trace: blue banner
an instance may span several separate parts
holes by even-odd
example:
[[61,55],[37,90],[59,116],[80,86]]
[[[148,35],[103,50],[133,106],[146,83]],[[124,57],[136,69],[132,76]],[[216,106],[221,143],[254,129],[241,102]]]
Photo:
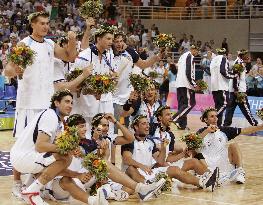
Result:
[[[263,108],[263,97],[257,97],[249,96],[248,99],[248,101],[250,105],[251,112],[255,117],[256,115],[256,111],[259,109]],[[238,115],[242,114],[241,109],[240,111],[239,107],[237,107],[234,114],[237,115]]]

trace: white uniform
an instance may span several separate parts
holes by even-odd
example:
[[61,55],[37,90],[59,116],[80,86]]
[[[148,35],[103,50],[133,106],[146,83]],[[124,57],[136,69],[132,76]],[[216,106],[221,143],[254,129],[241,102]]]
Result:
[[[97,46],[93,46],[89,48],[88,48],[81,52],[75,62],[74,68],[77,68],[82,69],[90,65],[91,64],[93,64],[93,74],[97,73],[98,74],[109,74],[111,70],[112,71],[116,71],[116,66],[113,53],[109,51],[104,51],[103,56],[101,62],[98,56],[98,51],[96,47]],[[81,95],[80,98],[76,98],[74,99],[75,105],[73,110],[75,110],[72,112],[81,114],[86,118],[91,118],[95,115],[102,112],[103,113],[113,113],[113,106],[112,93],[101,94],[101,98],[100,100],[96,100],[96,98],[92,95]]]
[[[241,128],[225,127],[220,127],[216,132],[207,134],[204,138],[203,141],[203,147],[199,150],[202,154],[210,170],[214,170],[217,167],[219,167],[220,173],[222,175],[229,173],[233,170],[233,165],[230,164],[228,154],[228,149],[227,142],[232,139],[239,135],[241,132]],[[200,133],[206,128],[202,128],[204,129],[199,130],[198,133]]]
[[[156,162],[154,158],[153,159],[153,154],[158,151],[158,150],[154,141],[147,138],[143,141],[135,139],[133,143],[127,144],[122,146],[121,148],[121,152],[128,151],[132,153],[132,159],[140,163],[149,167],[153,167],[154,166]],[[143,175],[146,180],[153,180],[158,173],[162,172],[166,172],[168,167],[158,167],[160,168],[156,168],[152,169],[153,173],[154,174],[148,175],[142,170],[138,168],[138,172],[139,171],[141,175]],[[129,167],[127,165],[123,165],[123,169],[125,170]]]
[[27,67],[23,75],[23,79],[19,80],[18,81],[17,99],[16,106],[16,118],[14,130],[14,137],[20,136],[20,134],[24,128],[33,118],[37,113],[49,107],[51,97],[54,92],[53,82],[54,62],[54,42],[51,40],[45,38],[43,42],[38,42],[34,40],[29,36],[20,41],[24,43],[37,53],[32,65]]
[[193,90],[195,86],[196,88],[195,77],[195,66],[193,62],[193,60],[194,56],[192,55],[190,51],[188,52],[187,52],[182,55],[181,56],[178,61],[178,71],[176,80],[175,84],[177,88],[181,88],[182,87],[187,88]]
[[114,56],[117,63],[117,69],[116,71],[119,75],[119,77],[116,91],[113,94],[113,102],[119,105],[124,105],[130,94],[133,89],[130,83],[129,79],[129,75],[132,73],[133,69],[133,64],[139,61],[139,54],[132,48],[128,47],[125,51],[118,56]]
[[31,173],[33,174],[41,172],[46,166],[48,166],[55,161],[54,156],[50,153],[40,153],[36,151],[35,147],[35,143],[38,136],[38,132],[42,132],[50,136],[49,142],[53,143],[55,138],[63,129],[63,123],[59,119],[58,115],[56,113],[53,109],[48,109],[39,113],[29,124],[24,130],[24,131],[20,133],[21,137],[19,137],[13,146],[10,152],[10,160],[12,164],[15,169],[22,173]]

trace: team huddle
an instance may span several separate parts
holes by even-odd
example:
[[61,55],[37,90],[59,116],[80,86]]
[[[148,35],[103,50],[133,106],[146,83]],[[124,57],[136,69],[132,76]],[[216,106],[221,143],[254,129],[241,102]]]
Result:
[[[263,125],[257,125],[248,108],[247,99],[239,105],[252,126],[247,128],[238,128],[230,127],[232,118],[230,113],[222,126],[222,114],[226,106],[226,93],[228,89],[229,79],[233,79],[234,93],[242,87],[242,75],[235,75],[229,69],[225,51],[220,51],[212,64],[210,69],[215,108],[207,108],[202,114],[201,119],[207,126],[197,131],[198,135],[202,137],[203,145],[200,149],[193,150],[186,148],[179,143],[171,129],[171,123],[177,124],[179,129],[185,129],[187,125],[187,115],[195,104],[195,91],[200,89],[196,84],[193,58],[198,52],[198,48],[194,46],[187,52],[180,57],[178,64],[178,73],[176,82],[178,102],[178,111],[173,117],[169,106],[164,105],[159,99],[158,88],[155,83],[150,83],[144,92],[135,91],[129,81],[129,76],[133,71],[134,65],[142,69],[149,67],[161,59],[164,54],[161,50],[159,54],[143,61],[133,48],[125,44],[125,35],[120,32],[116,32],[109,26],[98,28],[94,34],[94,44],[89,44],[91,28],[94,24],[92,19],[86,20],[87,27],[82,42],[78,43],[74,32],[69,32],[67,40],[57,44],[50,40],[45,38],[49,28],[49,15],[44,12],[38,12],[31,16],[30,23],[33,30],[32,34],[21,41],[37,53],[33,64],[24,69],[11,62],[7,64],[4,72],[7,77],[23,76],[18,82],[16,117],[14,132],[16,141],[11,150],[10,159],[14,169],[14,184],[12,192],[18,198],[23,200],[32,205],[41,205],[48,204],[45,199],[60,201],[68,201],[71,197],[87,204],[94,205],[107,205],[109,200],[115,200],[119,201],[128,200],[130,195],[137,194],[139,199],[143,201],[158,198],[165,183],[165,179],[156,180],[156,175],[163,173],[185,184],[190,184],[198,188],[211,191],[230,182],[245,183],[245,172],[242,166],[242,157],[237,143],[227,143],[232,139],[241,134],[249,134],[263,129]],[[108,74],[114,76],[118,79],[116,91],[100,94],[85,94],[79,92],[81,83],[90,76],[97,74]],[[106,161],[108,172],[108,179],[96,190],[96,194],[91,194],[90,188],[99,180],[83,165],[82,154],[94,153]],[[58,135],[70,127],[76,127],[78,135],[81,139],[77,148],[66,154],[61,154],[55,142]],[[121,171],[115,165],[115,145],[121,145],[121,153],[123,164]],[[70,82],[66,80],[66,75],[76,69],[82,70],[82,74]],[[126,126],[120,123],[120,117],[124,117]],[[21,174],[27,174],[26,180],[21,181]],[[241,53],[241,58],[247,53]],[[233,105],[231,111],[237,106]]]

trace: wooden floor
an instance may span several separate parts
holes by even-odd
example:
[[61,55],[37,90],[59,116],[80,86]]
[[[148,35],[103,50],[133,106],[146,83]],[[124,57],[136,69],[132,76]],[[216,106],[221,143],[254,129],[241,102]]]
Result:
[[[173,205],[177,204],[186,205],[263,205],[263,137],[247,136],[240,136],[235,139],[240,144],[243,156],[244,166],[246,173],[246,184],[242,185],[232,184],[219,188],[214,192],[212,193],[193,188],[180,188],[174,193],[165,193],[160,196],[160,198],[147,202],[141,204],[154,205]],[[9,177],[0,177],[0,205],[10,205],[25,204],[17,200],[11,195],[12,177],[8,176]],[[0,132],[0,151],[8,151],[14,142],[10,131],[4,132]],[[190,128],[194,130],[202,126],[199,122],[198,116],[190,116]],[[138,199],[133,198],[126,202],[112,202],[109,204],[115,205],[119,204],[124,205],[134,205],[139,203]],[[83,203],[73,201],[69,204],[75,205]],[[60,203],[48,202],[51,204],[57,205]],[[177,132],[178,135],[181,135]]]

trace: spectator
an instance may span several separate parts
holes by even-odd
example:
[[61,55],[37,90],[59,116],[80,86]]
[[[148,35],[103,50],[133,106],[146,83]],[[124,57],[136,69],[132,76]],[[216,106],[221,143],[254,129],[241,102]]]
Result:
[[263,67],[261,67],[258,69],[258,73],[255,77],[255,78],[257,81],[257,92],[259,97],[263,97]]
[[146,47],[146,45],[148,38],[148,29],[145,29],[143,34],[142,35],[142,47]]
[[143,5],[143,7],[148,7],[150,2],[152,1],[150,0],[141,0],[141,1]]
[[183,53],[188,52],[190,49],[190,41],[186,38],[185,38],[182,43],[181,46],[180,51]]
[[252,70],[254,70],[258,71],[261,66],[262,68],[263,64],[262,66],[262,62],[261,58],[257,58],[256,63],[257,64],[253,65]]
[[226,49],[226,54],[228,54],[229,50],[228,43],[227,42],[227,38],[224,38],[222,42],[222,46],[221,47]]
[[107,9],[108,13],[108,17],[114,19],[116,16],[116,6],[114,6],[112,2],[111,2],[108,8]]
[[208,84],[208,88],[206,92],[204,93],[210,93],[211,91],[211,80],[210,65],[212,58],[212,53],[213,55],[212,51],[207,51],[207,55],[206,53],[200,64],[201,69],[204,71],[203,78],[204,81]]
[[255,77],[257,76],[257,71],[252,69],[253,70],[250,70],[247,77],[246,76],[247,91],[247,95],[250,96],[257,96],[257,92],[256,87],[257,89],[257,81]]

